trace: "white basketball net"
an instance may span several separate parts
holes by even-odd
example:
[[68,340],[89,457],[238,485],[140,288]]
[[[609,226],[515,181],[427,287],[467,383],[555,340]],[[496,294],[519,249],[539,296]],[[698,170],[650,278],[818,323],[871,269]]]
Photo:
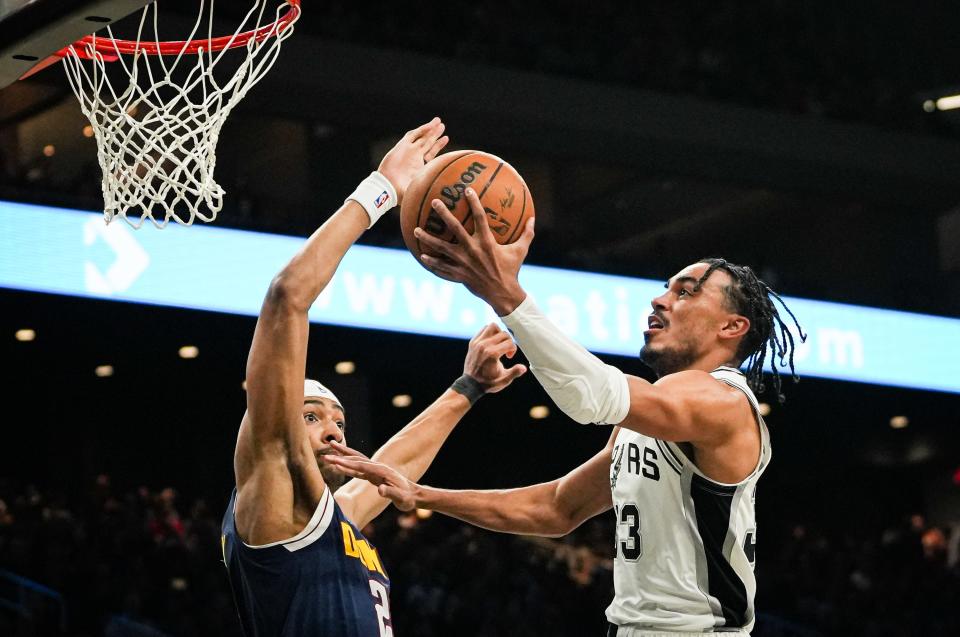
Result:
[[[225,190],[215,181],[216,147],[222,125],[233,108],[276,62],[282,42],[293,34],[293,24],[279,30],[275,25],[267,37],[233,49],[230,65],[221,63],[231,50],[186,52],[186,42],[199,38],[213,39],[213,0],[201,1],[197,21],[179,53],[171,55],[122,54],[113,46],[118,60],[111,62],[89,45],[84,47],[84,60],[78,54],[79,45],[71,46],[64,62],[68,79],[93,130],[103,177],[104,214],[107,224],[117,215],[138,229],[147,218],[159,228],[171,220],[189,226],[196,220],[212,222],[222,207]],[[256,0],[230,41],[244,32],[271,25],[287,7],[287,2]],[[146,24],[153,23],[153,42],[162,42],[157,31],[157,2],[143,8],[135,42],[152,42],[141,38]],[[110,27],[101,42],[115,39]],[[267,5],[278,5],[275,12],[266,12]],[[111,84],[112,74],[118,86]]]

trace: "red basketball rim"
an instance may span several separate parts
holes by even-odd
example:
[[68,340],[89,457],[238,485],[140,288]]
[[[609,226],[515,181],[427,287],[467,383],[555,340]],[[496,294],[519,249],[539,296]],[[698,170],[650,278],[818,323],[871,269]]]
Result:
[[[183,41],[145,41],[123,40],[90,35],[82,38],[72,45],[82,54],[92,46],[98,52],[107,56],[116,54],[177,55],[181,53],[195,54],[202,50],[206,52],[237,48],[247,45],[252,40],[259,42],[279,34],[294,23],[299,17],[301,0],[284,0],[288,8],[275,22],[257,29],[234,35]],[[69,55],[69,46],[57,53],[62,56]]]

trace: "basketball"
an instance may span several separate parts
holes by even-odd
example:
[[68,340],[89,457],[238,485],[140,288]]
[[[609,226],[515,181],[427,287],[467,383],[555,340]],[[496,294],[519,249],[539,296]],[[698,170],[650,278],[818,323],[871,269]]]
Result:
[[414,229],[419,227],[433,235],[448,241],[453,239],[454,235],[430,204],[435,199],[440,199],[464,226],[467,232],[473,234],[474,224],[469,205],[464,193],[466,187],[472,187],[478,194],[487,216],[488,224],[499,244],[509,244],[521,236],[524,224],[534,216],[534,204],[524,180],[510,164],[492,154],[473,150],[449,152],[430,161],[409,185],[402,200],[400,217],[403,238],[407,247],[418,261],[421,254],[433,254],[414,237]]

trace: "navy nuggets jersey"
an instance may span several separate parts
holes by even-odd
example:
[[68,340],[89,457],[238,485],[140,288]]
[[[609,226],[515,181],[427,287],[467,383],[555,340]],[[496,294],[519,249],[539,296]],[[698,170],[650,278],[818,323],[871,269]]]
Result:
[[222,550],[244,634],[248,637],[303,636],[316,637],[385,637],[393,635],[389,607],[389,579],[377,553],[360,532],[343,514],[328,488],[310,521],[300,533],[290,539],[261,546],[251,546],[244,543],[236,532],[234,516],[236,493],[235,489],[222,522]]

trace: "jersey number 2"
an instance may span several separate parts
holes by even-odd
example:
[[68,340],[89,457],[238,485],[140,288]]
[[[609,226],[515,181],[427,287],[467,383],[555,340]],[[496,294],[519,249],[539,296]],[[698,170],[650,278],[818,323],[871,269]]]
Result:
[[379,627],[379,637],[393,637],[393,633],[390,618],[389,597],[386,588],[382,582],[372,579],[369,582],[371,593],[376,601],[375,606]]
[[[626,538],[617,542],[618,549],[621,556],[628,561],[637,561],[642,555],[642,535],[640,531],[640,515],[638,507],[632,503],[627,503],[618,507],[616,511],[618,526],[626,526]],[[618,532],[618,541],[620,537]]]

